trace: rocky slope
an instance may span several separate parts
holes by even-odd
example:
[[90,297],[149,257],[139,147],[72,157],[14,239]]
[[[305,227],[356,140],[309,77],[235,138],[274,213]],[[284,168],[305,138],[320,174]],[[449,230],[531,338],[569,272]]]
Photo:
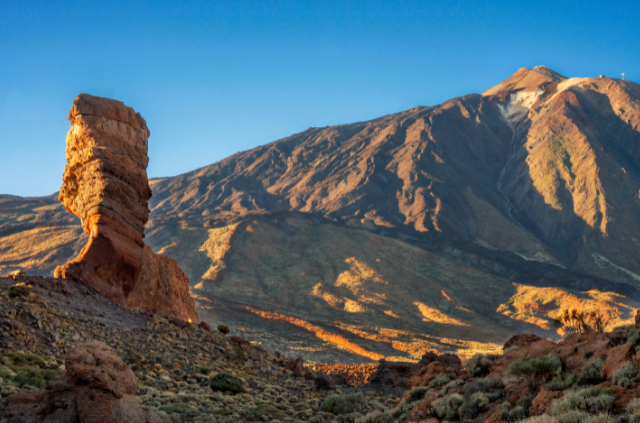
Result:
[[[153,194],[145,241],[157,252],[174,258],[189,277],[200,315],[207,321],[228,322],[248,337],[316,361],[361,361],[387,357],[418,361],[424,347],[467,355],[496,349],[514,333],[527,331],[550,337],[558,336],[550,321],[564,307],[605,310],[613,326],[630,320],[639,298],[640,274],[638,251],[640,172],[640,87],[632,82],[610,79],[565,77],[543,67],[523,70],[485,93],[457,98],[433,107],[420,107],[370,121],[325,128],[314,128],[180,176],[150,181]],[[20,267],[45,273],[55,265],[52,257],[70,256],[75,244],[67,242],[72,226],[65,223],[42,224],[46,200],[2,198],[0,229],[2,240],[0,266],[5,271]],[[42,232],[51,233],[53,248],[46,254],[24,242],[43,247]]]
[[[204,323],[197,326],[173,317],[125,307],[74,281],[20,275],[0,280],[0,422],[123,422],[158,423],[262,421],[359,423],[424,421],[513,422],[528,418],[527,423],[597,422],[622,423],[637,421],[640,415],[638,354],[635,349],[640,341],[640,323],[607,333],[590,330],[569,336],[557,343],[530,334],[515,336],[503,345],[498,355],[477,355],[463,363],[457,355],[426,352],[418,363],[380,361],[379,365],[317,365],[315,369],[344,370],[346,374],[314,374],[301,359],[292,360],[238,337],[214,333]],[[355,380],[358,386],[348,386],[348,374],[361,376]]]

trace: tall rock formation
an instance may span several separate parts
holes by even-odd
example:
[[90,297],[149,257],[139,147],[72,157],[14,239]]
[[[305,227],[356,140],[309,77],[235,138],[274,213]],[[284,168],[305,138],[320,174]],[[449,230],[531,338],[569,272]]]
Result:
[[149,131],[143,118],[131,108],[118,101],[81,94],[75,99],[69,114],[71,127],[66,140],[66,156],[68,164],[65,168],[59,199],[67,211],[79,217],[89,241],[76,258],[55,270],[54,276],[75,280],[90,286],[114,301],[134,307],[142,307],[170,313],[186,320],[198,321],[194,303],[189,293],[188,279],[172,258],[156,255],[143,242],[143,230],[149,214],[148,201],[152,194],[146,174]]

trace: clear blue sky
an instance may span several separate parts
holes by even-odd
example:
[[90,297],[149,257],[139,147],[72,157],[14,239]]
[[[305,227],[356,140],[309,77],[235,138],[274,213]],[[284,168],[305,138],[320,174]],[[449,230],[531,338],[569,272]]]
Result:
[[267,1],[109,1],[98,2],[2,1],[0,9],[0,193],[30,196],[51,194],[59,189],[62,177],[68,111],[75,96],[81,92],[118,99],[142,114],[151,130],[149,177],[176,175],[217,161],[231,154],[293,134],[307,128],[365,120],[421,105],[435,105],[455,96],[481,92],[503,80],[522,67],[547,66],[568,76],[618,76],[625,71],[629,79],[640,81],[640,7],[637,1],[426,1],[329,1],[321,2]]

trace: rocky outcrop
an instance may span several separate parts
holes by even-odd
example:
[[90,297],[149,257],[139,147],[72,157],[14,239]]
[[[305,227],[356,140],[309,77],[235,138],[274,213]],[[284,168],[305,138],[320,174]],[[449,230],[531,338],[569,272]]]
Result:
[[10,422],[33,423],[79,422],[106,423],[126,422],[135,423],[161,423],[160,417],[150,409],[139,405],[135,398],[137,387],[136,377],[131,369],[105,344],[93,341],[77,347],[69,351],[65,360],[66,374],[56,379],[37,391],[25,391],[9,397],[5,405],[5,418]]
[[149,131],[143,118],[131,108],[118,101],[82,94],[75,99],[69,114],[71,128],[67,135],[66,159],[68,163],[65,169],[59,199],[67,211],[79,217],[89,241],[76,258],[55,270],[54,276],[75,280],[90,286],[105,296],[122,304],[168,312],[185,319],[197,322],[198,318],[193,300],[189,293],[188,279],[171,258],[154,254],[143,242],[144,226],[148,219],[149,210],[147,202],[152,194],[146,174]]

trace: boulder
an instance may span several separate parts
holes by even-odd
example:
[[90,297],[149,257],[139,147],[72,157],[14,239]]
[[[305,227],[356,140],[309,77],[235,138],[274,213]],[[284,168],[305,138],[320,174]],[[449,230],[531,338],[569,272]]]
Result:
[[106,297],[121,304],[166,312],[194,322],[198,321],[195,304],[189,293],[188,279],[171,258],[155,254],[143,242],[145,224],[149,215],[148,201],[152,194],[146,172],[148,161],[147,153],[149,132],[144,119],[131,108],[118,101],[84,94],[76,96],[69,114],[71,128],[66,137],[66,164],[59,199],[67,211],[79,217],[85,232],[89,237],[87,244],[75,259],[55,269],[54,276],[74,280],[89,286]]
[[634,344],[626,343],[607,350],[605,363],[601,375],[602,379],[611,379],[615,371],[628,364],[632,361],[636,353]]
[[201,328],[207,332],[211,332],[212,331],[210,325],[203,321],[202,321],[197,325]]
[[313,381],[317,378],[317,373],[313,370],[306,368],[303,375],[304,379],[308,380]]
[[377,370],[371,378],[368,384],[373,388],[384,393],[395,395],[399,397],[403,395],[406,390],[410,378],[415,372],[419,370],[419,364],[415,363],[399,362],[388,362],[382,358],[379,362]]
[[321,374],[316,377],[315,382],[314,384],[316,389],[321,390],[335,390],[335,383],[332,377],[326,374]]
[[529,409],[529,416],[539,416],[545,414],[549,414],[554,401],[559,398],[563,397],[563,392],[556,392],[549,390],[543,389],[537,394],[532,403]]
[[5,411],[4,418],[9,422],[32,423],[63,423],[67,422],[92,423],[161,423],[160,417],[153,411],[139,405],[135,398],[137,384],[134,372],[106,344],[99,342],[90,342],[79,346],[69,351],[65,361],[65,375],[57,378],[39,390],[18,393],[5,400],[3,404]]
[[297,377],[303,377],[304,375],[304,362],[302,358],[298,358],[295,360],[290,361],[285,367],[285,370],[289,370],[293,372],[293,374]]

